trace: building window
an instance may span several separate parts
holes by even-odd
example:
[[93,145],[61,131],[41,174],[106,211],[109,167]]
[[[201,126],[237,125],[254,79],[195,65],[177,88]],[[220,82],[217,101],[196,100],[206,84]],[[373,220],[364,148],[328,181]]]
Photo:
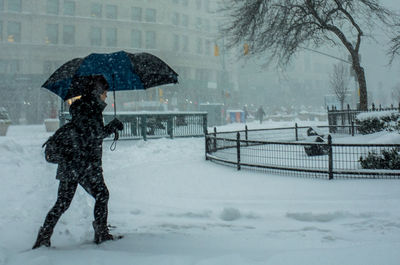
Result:
[[19,73],[21,68],[20,65],[21,65],[21,61],[19,60],[1,60],[0,58],[0,73]]
[[189,50],[189,43],[188,36],[182,36],[182,51],[184,52],[188,52]]
[[210,27],[210,21],[208,19],[204,19],[203,23],[204,21],[204,30],[208,32],[209,32],[211,28]]
[[9,21],[7,24],[7,41],[10,42],[21,42],[21,23],[19,22],[15,22]]
[[183,13],[182,18],[182,26],[184,27],[188,27],[189,23],[189,19],[188,15],[184,15]]
[[20,65],[21,65],[21,61],[19,60],[10,60],[10,72],[13,73],[19,73],[21,68]]
[[149,49],[155,49],[156,47],[156,36],[155,31],[146,31],[146,48]]
[[72,45],[76,44],[75,43],[75,26],[71,25],[64,25],[63,28],[63,44]]
[[178,52],[180,49],[180,39],[179,35],[175,34],[173,36],[173,51]]
[[117,19],[117,6],[115,5],[106,5],[106,18],[111,19]]
[[146,9],[145,16],[145,21],[148,22],[156,22],[156,9],[151,8],[147,8],[149,9]]
[[204,6],[206,11],[209,12],[211,11],[210,7],[210,3],[209,0],[204,0]]
[[198,54],[202,54],[203,52],[203,40],[201,38],[197,38],[197,52]]
[[102,5],[98,3],[92,3],[91,8],[91,17],[95,17],[100,18],[102,17]]
[[7,64],[6,60],[4,60],[0,59],[0,73],[6,73],[7,71]]
[[65,0],[64,3],[64,7],[63,14],[67,16],[74,16],[75,14],[75,2],[73,1]]
[[132,7],[131,10],[132,14],[131,15],[131,19],[134,21],[142,21],[142,8],[138,7]]
[[197,30],[201,30],[202,26],[202,19],[199,17],[197,17],[196,20],[196,25],[195,26]]
[[46,24],[46,34],[45,43],[48,44],[57,44],[58,42],[58,24]]
[[59,0],[47,0],[46,11],[47,15],[48,14],[58,15],[59,11]]
[[22,10],[22,5],[21,0],[9,0],[8,3],[8,11],[17,12],[21,12]]
[[180,23],[180,14],[176,12],[175,11],[172,15],[172,24],[176,26],[178,26]]
[[197,10],[201,10],[202,6],[202,0],[196,0],[196,6]]
[[198,80],[203,80],[203,70],[201,69],[196,69],[195,74],[195,79]]
[[102,42],[102,32],[100,27],[91,27],[90,32],[90,45],[93,46],[101,46]]
[[106,46],[113,47],[117,46],[117,29],[115,28],[107,28],[106,31]]
[[139,30],[132,30],[131,33],[131,46],[134,48],[142,48],[142,32]]
[[206,40],[205,43],[205,54],[208,55],[212,55],[212,51],[211,42],[210,40]]

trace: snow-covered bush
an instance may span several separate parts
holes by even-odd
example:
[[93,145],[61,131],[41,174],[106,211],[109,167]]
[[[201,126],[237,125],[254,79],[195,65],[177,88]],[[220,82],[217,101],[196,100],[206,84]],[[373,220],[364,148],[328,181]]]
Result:
[[388,131],[400,131],[400,113],[393,111],[382,111],[378,112],[367,112],[358,114],[356,118],[356,124],[358,125],[358,129],[361,134],[369,134],[385,130]]
[[399,151],[395,148],[391,148],[393,149],[386,150],[382,150],[380,155],[373,151],[372,152],[368,152],[368,154],[364,159],[361,155],[359,161],[360,162],[362,167],[366,169],[400,169],[400,155]]

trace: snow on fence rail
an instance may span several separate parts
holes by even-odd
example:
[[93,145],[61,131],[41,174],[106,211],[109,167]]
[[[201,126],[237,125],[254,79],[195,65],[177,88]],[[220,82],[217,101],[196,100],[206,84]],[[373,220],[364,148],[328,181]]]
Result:
[[[239,170],[243,167],[260,169],[281,172],[293,172],[325,178],[331,179],[340,177],[343,178],[387,178],[400,179],[400,170],[367,169],[363,169],[360,162],[360,157],[365,157],[371,153],[380,154],[382,150],[389,150],[391,149],[400,150],[400,144],[334,144],[329,134],[326,142],[319,143],[315,142],[308,142],[300,138],[299,131],[309,127],[296,127],[283,128],[248,130],[235,131],[227,132],[219,132],[207,133],[205,136],[205,151],[206,160],[214,161],[234,166]],[[308,156],[305,149],[313,148],[324,151],[319,155]],[[272,134],[278,138],[271,138]],[[330,126],[323,126],[327,129]]]

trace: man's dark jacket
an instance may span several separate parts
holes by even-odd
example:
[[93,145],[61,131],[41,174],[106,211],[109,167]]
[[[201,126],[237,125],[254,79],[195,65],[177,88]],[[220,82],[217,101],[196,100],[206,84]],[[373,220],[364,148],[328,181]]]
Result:
[[70,107],[70,113],[72,118],[70,122],[74,125],[67,138],[63,143],[63,147],[61,151],[65,159],[58,164],[57,174],[56,178],[62,180],[78,180],[83,177],[87,177],[94,174],[91,172],[102,173],[102,145],[103,139],[113,133],[116,127],[111,124],[104,126],[102,112],[107,104],[92,96],[85,96],[80,99],[75,101]]

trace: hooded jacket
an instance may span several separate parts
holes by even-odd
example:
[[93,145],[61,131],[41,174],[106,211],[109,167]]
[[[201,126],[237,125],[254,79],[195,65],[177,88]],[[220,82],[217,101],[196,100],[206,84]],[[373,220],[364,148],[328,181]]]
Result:
[[65,147],[65,161],[59,162],[56,179],[63,179],[67,178],[76,180],[87,175],[87,174],[93,170],[98,170],[102,171],[102,145],[103,139],[107,137],[114,132],[115,128],[110,125],[104,126],[102,113],[107,104],[98,98],[92,95],[87,95],[76,101],[70,106],[70,113],[72,118],[70,122],[74,124],[75,130],[72,131],[70,137],[69,146]]

